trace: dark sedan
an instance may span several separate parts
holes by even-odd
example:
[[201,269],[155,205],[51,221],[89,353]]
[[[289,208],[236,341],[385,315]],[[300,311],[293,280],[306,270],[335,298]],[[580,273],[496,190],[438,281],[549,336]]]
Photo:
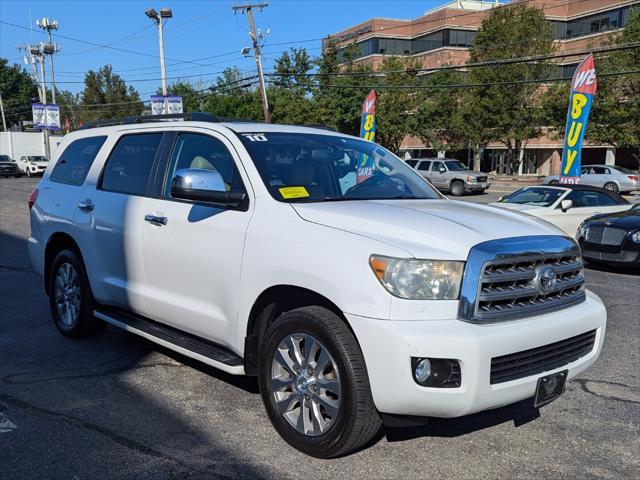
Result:
[[598,262],[629,266],[640,267],[640,204],[636,204],[630,209],[617,213],[593,216],[581,224],[578,230],[578,241],[582,249],[583,258],[588,261]]

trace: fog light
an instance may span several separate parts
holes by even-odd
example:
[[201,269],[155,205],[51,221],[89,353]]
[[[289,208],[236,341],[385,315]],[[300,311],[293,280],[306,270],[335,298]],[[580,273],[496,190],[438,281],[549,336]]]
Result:
[[413,377],[417,384],[425,387],[452,388],[460,387],[461,383],[461,374],[459,362],[453,359],[419,358],[414,357],[411,360]]
[[431,374],[431,365],[429,359],[420,359],[415,366],[414,371],[415,378],[418,383],[424,383],[428,379]]

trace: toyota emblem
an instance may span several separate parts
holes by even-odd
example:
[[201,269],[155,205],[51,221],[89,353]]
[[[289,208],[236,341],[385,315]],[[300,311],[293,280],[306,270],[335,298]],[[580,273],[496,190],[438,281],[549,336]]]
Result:
[[537,272],[536,281],[538,291],[543,294],[547,294],[553,291],[557,284],[557,278],[556,274],[552,268],[546,265]]

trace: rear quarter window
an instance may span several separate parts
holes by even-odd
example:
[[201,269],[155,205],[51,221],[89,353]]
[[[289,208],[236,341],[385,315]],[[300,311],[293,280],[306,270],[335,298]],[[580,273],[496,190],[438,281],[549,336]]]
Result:
[[50,175],[49,179],[54,182],[78,186],[83,183],[94,160],[98,152],[106,140],[108,136],[96,136],[79,139],[74,141],[67,146],[60,156]]

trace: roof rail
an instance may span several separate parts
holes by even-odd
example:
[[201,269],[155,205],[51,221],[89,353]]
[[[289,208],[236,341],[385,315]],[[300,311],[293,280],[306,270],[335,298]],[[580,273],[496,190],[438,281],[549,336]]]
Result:
[[131,116],[120,119],[96,121],[85,124],[81,129],[87,129],[108,126],[123,125],[143,123],[149,123],[166,121],[178,119],[182,119],[186,121],[196,121],[216,123],[228,120],[226,119],[203,112],[186,112],[188,113],[172,114],[146,115],[140,116]]
[[329,131],[338,132],[335,128],[322,124],[296,124],[293,126],[297,126],[306,127],[320,129]]

